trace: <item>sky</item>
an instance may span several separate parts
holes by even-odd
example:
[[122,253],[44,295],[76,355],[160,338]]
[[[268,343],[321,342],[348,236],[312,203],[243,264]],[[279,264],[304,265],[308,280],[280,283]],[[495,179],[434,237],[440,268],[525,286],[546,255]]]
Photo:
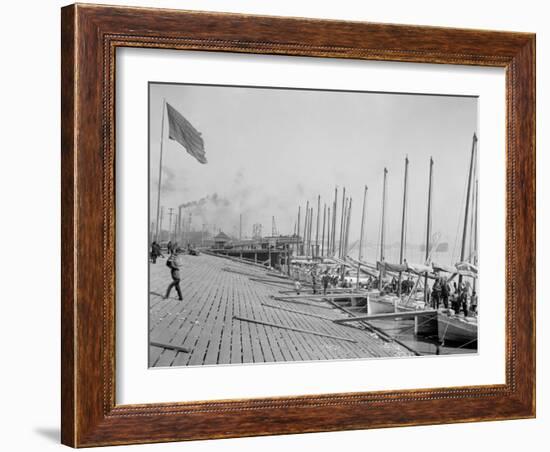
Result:
[[[321,194],[321,221],[323,205],[332,206],[336,185],[340,211],[342,188],[353,198],[350,243],[359,240],[364,187],[368,187],[366,216],[365,251],[368,261],[374,261],[380,239],[383,169],[388,168],[386,215],[386,244],[397,244],[400,238],[405,158],[409,157],[407,235],[407,256],[412,263],[422,260],[418,245],[425,242],[430,156],[433,160],[432,232],[441,234],[441,241],[450,243],[448,260],[454,259],[460,244],[473,132],[478,134],[478,102],[476,97],[309,90],[150,83],[149,90],[150,219],[155,222],[156,216],[161,127],[164,99],[183,115],[203,136],[208,164],[200,164],[179,143],[168,139],[168,120],[165,121],[161,195],[161,205],[166,210],[185,204],[187,212],[193,212],[192,226],[199,231],[203,223],[237,237],[241,213],[243,220],[243,236],[251,236],[253,223],[262,223],[264,234],[270,234],[274,215],[279,234],[294,233],[298,207],[302,206],[302,230],[306,200],[317,206],[317,196]],[[388,260],[396,261],[398,250],[394,246],[386,254]],[[168,225],[168,216],[164,215],[164,226]]]

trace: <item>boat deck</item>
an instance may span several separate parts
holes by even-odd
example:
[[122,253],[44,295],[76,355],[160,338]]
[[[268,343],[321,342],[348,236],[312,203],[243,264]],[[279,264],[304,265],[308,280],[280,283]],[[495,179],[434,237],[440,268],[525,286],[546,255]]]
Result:
[[[328,302],[303,299],[288,301],[272,299],[293,287],[287,281],[274,277],[261,268],[220,257],[203,254],[199,256],[182,255],[181,282],[183,301],[179,301],[174,289],[169,299],[164,300],[162,296],[171,280],[165,259],[159,259],[155,265],[150,264],[149,326],[150,342],[159,343],[168,347],[149,346],[149,365],[153,367],[300,361],[408,356],[414,354],[398,343],[389,341],[367,330],[333,323],[333,319],[345,318],[349,316]],[[170,348],[174,346],[187,350],[181,351]]]

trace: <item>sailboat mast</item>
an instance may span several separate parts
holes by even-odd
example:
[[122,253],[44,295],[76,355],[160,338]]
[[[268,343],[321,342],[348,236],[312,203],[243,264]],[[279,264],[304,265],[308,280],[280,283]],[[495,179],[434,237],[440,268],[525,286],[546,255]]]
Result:
[[[425,262],[427,264],[430,254],[430,247],[431,225],[431,216],[432,194],[433,165],[433,159],[431,156],[430,159],[429,178],[428,197],[427,222],[426,239]],[[426,271],[424,282],[424,303],[427,304],[428,300],[428,274]]]
[[301,206],[298,206],[297,224],[296,237],[296,244],[295,251],[296,255],[299,255],[300,253],[299,249],[300,239],[300,226]]
[[301,251],[301,255],[306,255],[307,258],[307,228],[309,212],[309,201],[306,201],[306,208],[304,214],[304,233],[303,231],[304,238],[302,242]]
[[324,203],[323,210],[323,216],[322,231],[320,247],[321,245],[321,251],[320,256],[323,256],[324,254],[324,242],[326,226],[326,203]]
[[474,265],[478,266],[478,254],[477,256],[478,248],[478,237],[477,233],[478,227],[478,189],[478,181],[476,178],[475,185],[475,196],[474,215],[473,238],[474,236],[473,243],[473,252],[474,256],[473,261]]
[[308,238],[307,242],[308,244],[309,253],[310,253],[312,260],[313,258],[313,247],[311,244],[311,240],[313,236],[313,207],[312,205],[309,209],[309,229],[307,234]]
[[362,256],[363,247],[364,227],[365,222],[366,202],[368,188],[365,184],[364,193],[362,210],[361,223],[360,235],[359,244],[358,262],[357,273],[357,288],[359,288],[359,284],[360,272]]
[[329,208],[327,210],[327,242],[326,253],[324,253],[328,256],[330,256],[330,234],[332,234],[332,231],[330,223],[331,222],[330,215],[330,205]]
[[[475,206],[476,200],[475,198],[476,194],[475,189],[475,185],[472,191],[472,195],[471,202],[473,210],[470,216],[469,236],[468,243],[468,251],[467,258],[468,262],[473,262],[473,242],[474,236],[473,238],[474,228]],[[475,175],[475,169],[474,172]]]
[[342,202],[341,223],[340,231],[339,236],[339,252],[338,254],[340,258],[342,253],[343,232],[344,223],[345,207],[345,187],[343,187]]
[[385,211],[386,197],[387,175],[388,171],[387,168],[384,168],[383,186],[382,205],[381,233],[380,250],[380,260],[379,283],[379,289],[382,290],[383,265],[385,258],[384,254],[385,242]]
[[476,195],[475,185],[477,170],[477,163],[474,158],[474,164],[472,172],[472,183],[474,184],[472,188],[471,200],[470,202],[472,206],[472,212],[469,220],[470,224],[469,229],[468,249],[467,260],[472,263],[473,258],[474,220],[475,215]]
[[351,217],[352,203],[352,199],[350,196],[349,200],[347,212],[346,229],[345,227],[346,232],[345,239],[345,246],[344,248],[343,259],[346,263],[349,246],[349,239],[350,227]]
[[316,223],[316,230],[314,252],[314,257],[317,258],[319,257],[319,242],[320,222],[320,195],[318,195]]
[[309,256],[309,232],[310,216],[310,212],[311,210],[308,202],[307,206],[308,205],[306,214],[305,239],[305,255],[307,259]]
[[382,263],[385,259],[384,251],[385,247],[385,213],[387,182],[387,176],[388,170],[384,167],[383,189],[382,204],[382,210],[381,231],[380,254],[380,260]]
[[[472,141],[471,158],[470,162],[469,171],[467,190],[465,212],[463,228],[462,244],[461,249],[461,262],[463,262],[465,258],[466,243],[467,231],[467,226],[469,213],[469,209],[472,180],[473,168],[475,152],[476,148],[477,138],[476,134],[474,132]],[[459,282],[462,282],[462,274],[459,277]]]
[[[404,183],[403,200],[402,213],[401,232],[400,249],[400,253],[399,264],[402,265],[404,258],[405,229],[406,210],[407,202],[408,171],[409,160],[407,155],[405,160]],[[400,271],[398,281],[398,296],[401,296],[402,271]]]
[[345,239],[346,229],[347,211],[349,203],[349,199],[347,197],[344,201],[343,206],[342,226],[340,234],[341,237],[339,249],[339,258],[342,258],[344,253]]
[[[474,217],[474,226],[473,230],[474,242],[474,248],[473,252],[474,254],[473,263],[477,268],[478,262],[478,237],[477,235],[478,229],[478,181],[476,178],[475,185],[475,194]],[[476,287],[477,279],[473,277],[473,290],[476,291]]]
[[333,206],[332,230],[331,242],[330,247],[330,255],[334,257],[336,248],[335,249],[336,233],[337,211],[338,188],[336,186],[335,188],[335,194]]

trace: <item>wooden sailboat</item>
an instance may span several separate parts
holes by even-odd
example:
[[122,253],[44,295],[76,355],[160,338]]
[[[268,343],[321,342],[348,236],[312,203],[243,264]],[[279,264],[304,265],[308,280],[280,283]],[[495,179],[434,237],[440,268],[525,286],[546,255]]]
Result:
[[[461,347],[477,347],[478,330],[477,317],[466,317],[461,314],[440,311],[438,314],[438,333],[440,344],[460,344]],[[463,227],[461,254],[460,263],[464,263],[465,257],[468,222],[470,211],[470,203],[472,191],[472,184],[475,176],[474,171],[475,156],[477,147],[477,137],[474,132],[473,138],[467,188],[465,212]],[[470,229],[470,234],[474,234],[477,243],[477,231],[471,229],[477,228],[477,194],[474,206],[474,220],[471,224]],[[460,273],[459,280],[461,283],[464,276]],[[473,255],[477,253],[475,249]],[[474,288],[475,286],[475,277],[474,279]]]
[[[405,160],[404,188],[403,193],[402,217],[401,226],[400,254],[399,259],[399,264],[402,265],[404,264],[405,241],[406,239],[405,235],[406,223],[407,197],[408,173],[408,167],[409,161],[407,156]],[[401,298],[402,281],[403,273],[404,272],[400,271],[398,281],[398,297]]]
[[407,156],[405,159],[403,199],[401,226],[401,232],[399,264],[389,264],[385,262],[384,251],[385,208],[385,190],[386,178],[384,178],[383,202],[382,215],[382,228],[380,258],[380,281],[382,281],[382,275],[387,272],[390,267],[394,273],[398,278],[398,295],[392,294],[379,295],[378,297],[372,297],[369,301],[370,314],[387,313],[401,311],[408,311],[412,309],[410,306],[404,306],[401,302],[401,283],[403,271],[407,271],[407,266],[405,263],[406,217],[408,179],[408,172],[409,160]]
[[382,203],[380,254],[378,280],[378,291],[375,293],[371,293],[368,299],[367,304],[369,315],[388,313],[395,312],[397,308],[397,304],[398,298],[380,294],[383,288],[383,281],[385,273],[384,269],[385,257],[385,224],[386,202],[387,178],[388,169],[384,167],[383,180]]
[[[428,199],[427,220],[426,241],[425,260],[428,261],[430,254],[431,225],[432,221],[432,199],[433,165],[433,159],[431,156],[430,159],[429,178]],[[429,289],[428,286],[428,272],[426,272],[424,282],[424,303],[426,307],[429,303],[428,296]]]
[[[433,159],[430,157],[428,199],[427,216],[426,245],[426,253],[424,265],[418,265],[414,266],[405,262],[406,218],[407,194],[408,180],[407,181],[409,160],[406,157],[405,164],[403,201],[401,231],[400,256],[399,264],[394,264],[390,267],[399,273],[399,286],[397,295],[389,294],[369,299],[369,314],[395,312],[407,312],[419,309],[425,309],[428,305],[428,290],[427,292],[429,273],[431,270],[431,252],[433,248],[430,243],[431,239],[432,192],[433,168]],[[415,267],[415,272],[419,275],[416,283],[405,301],[401,299],[400,287],[402,272],[411,270],[409,267]],[[427,318],[423,318],[419,323],[417,317],[415,321],[415,333],[422,335],[432,335],[437,334],[437,316],[431,315]],[[424,291],[423,302],[419,300],[415,300],[417,290],[419,286],[421,275],[423,275],[424,281]],[[385,269],[389,266],[387,263],[383,262]]]

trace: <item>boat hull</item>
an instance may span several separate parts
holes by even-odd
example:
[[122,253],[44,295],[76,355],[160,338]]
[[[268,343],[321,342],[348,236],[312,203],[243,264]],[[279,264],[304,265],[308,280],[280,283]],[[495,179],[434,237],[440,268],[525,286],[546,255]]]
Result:
[[420,315],[415,317],[414,331],[416,335],[427,337],[434,337],[437,335],[438,327],[437,316],[432,314],[428,314],[426,315]]
[[[414,308],[397,303],[397,298],[381,298],[375,299],[369,298],[368,303],[368,311],[369,315],[382,314],[398,312],[405,312],[414,311]],[[428,315],[420,315],[414,318],[414,334],[422,336],[433,336],[437,335],[438,325],[436,316],[432,314]]]
[[368,311],[369,315],[389,313],[394,313],[396,308],[394,303],[388,300],[380,299],[373,299],[369,297],[368,302]]
[[459,344],[472,348],[477,348],[477,343],[478,331],[477,322],[473,321],[469,321],[457,316],[450,316],[444,313],[439,313],[437,318],[438,322],[438,333],[440,344],[450,344],[448,343]]

